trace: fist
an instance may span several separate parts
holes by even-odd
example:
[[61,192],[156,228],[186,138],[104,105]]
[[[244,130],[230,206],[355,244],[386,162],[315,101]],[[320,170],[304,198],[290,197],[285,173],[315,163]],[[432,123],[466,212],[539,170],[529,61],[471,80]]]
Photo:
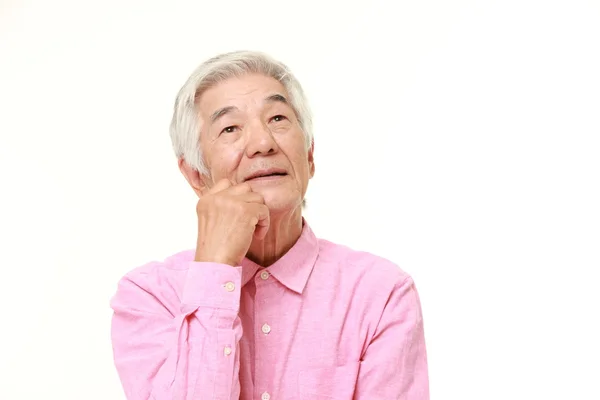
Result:
[[250,185],[246,183],[234,185],[227,179],[223,179],[212,188],[204,193],[199,200],[196,207],[198,219],[198,237],[195,257],[195,261],[208,262],[214,262],[238,266],[247,253],[253,238],[264,239],[269,228],[270,219],[269,210],[260,194],[252,191]]

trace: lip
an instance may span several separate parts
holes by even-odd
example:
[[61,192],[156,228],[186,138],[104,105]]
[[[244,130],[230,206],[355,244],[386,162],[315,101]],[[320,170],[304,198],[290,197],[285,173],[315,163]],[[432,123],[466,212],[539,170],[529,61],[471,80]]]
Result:
[[268,176],[258,177],[251,179],[247,180],[246,182],[255,184],[262,183],[274,183],[286,178],[287,175],[272,175]]
[[269,169],[265,169],[256,171],[249,176],[244,179],[244,181],[257,180],[267,180],[281,178],[287,175],[287,171],[283,169],[275,168],[271,168]]

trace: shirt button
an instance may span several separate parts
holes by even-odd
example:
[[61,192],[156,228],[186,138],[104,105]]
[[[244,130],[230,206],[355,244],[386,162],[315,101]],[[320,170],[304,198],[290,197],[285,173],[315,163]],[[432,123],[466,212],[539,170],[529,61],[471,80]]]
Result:
[[228,356],[232,353],[232,351],[231,347],[228,346],[224,348],[224,353],[227,357]]
[[271,330],[271,327],[267,324],[265,323],[262,327],[262,332],[265,334],[269,334]]
[[263,280],[267,280],[269,277],[269,273],[270,272],[265,271],[261,272],[260,276]]
[[225,289],[229,292],[231,292],[235,290],[235,286],[233,282],[227,282],[225,285]]
[[261,397],[261,400],[270,400],[271,397],[269,393],[268,392],[264,392]]

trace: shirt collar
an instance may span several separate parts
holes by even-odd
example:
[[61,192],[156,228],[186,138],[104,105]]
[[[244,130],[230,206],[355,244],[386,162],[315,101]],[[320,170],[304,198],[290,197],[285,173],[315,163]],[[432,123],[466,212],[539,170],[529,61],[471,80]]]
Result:
[[317,259],[319,247],[317,239],[303,217],[303,228],[299,238],[289,251],[273,264],[266,268],[260,266],[247,258],[244,258],[242,262],[242,285],[245,285],[256,273],[259,269],[267,269],[272,276],[288,288],[302,295],[302,293]]

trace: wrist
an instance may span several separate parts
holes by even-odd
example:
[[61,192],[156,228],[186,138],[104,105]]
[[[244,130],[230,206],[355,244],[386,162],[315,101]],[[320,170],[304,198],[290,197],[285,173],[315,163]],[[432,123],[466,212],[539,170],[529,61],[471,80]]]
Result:
[[224,264],[232,266],[237,266],[237,263],[230,260],[224,257],[214,256],[207,255],[196,252],[194,259],[195,262],[208,262],[215,263]]

